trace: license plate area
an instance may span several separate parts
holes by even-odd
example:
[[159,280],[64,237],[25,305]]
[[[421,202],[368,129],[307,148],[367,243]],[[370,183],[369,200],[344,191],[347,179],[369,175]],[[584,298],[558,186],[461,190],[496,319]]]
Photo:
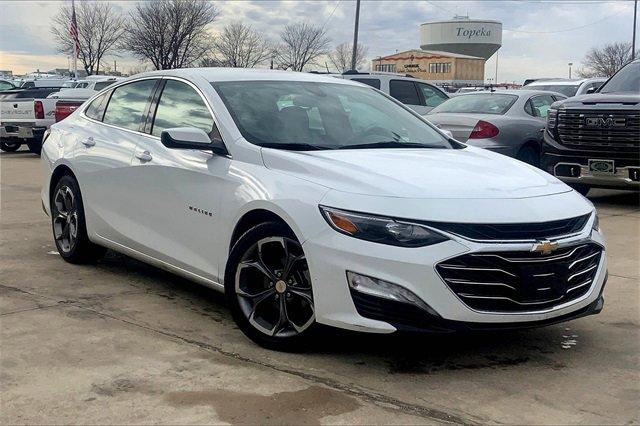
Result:
[[609,175],[613,175],[615,172],[615,165],[614,160],[589,159],[588,163],[589,167],[590,174]]
[[7,133],[18,133],[19,129],[18,126],[14,126],[8,125],[6,126],[4,126]]

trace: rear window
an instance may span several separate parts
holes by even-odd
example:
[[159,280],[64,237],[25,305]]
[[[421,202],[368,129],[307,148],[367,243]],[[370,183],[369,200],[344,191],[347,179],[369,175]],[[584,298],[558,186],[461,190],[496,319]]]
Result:
[[94,90],[96,91],[100,91],[105,88],[109,86],[115,82],[116,81],[106,81],[102,82],[96,82],[94,86]]
[[432,110],[432,113],[476,113],[504,115],[518,99],[517,95],[487,93],[474,94],[462,95],[451,98]]
[[580,85],[544,85],[530,84],[526,89],[533,89],[537,90],[557,92],[569,97],[575,96]]
[[373,79],[357,78],[353,78],[355,79],[351,79],[351,80],[362,83],[368,85],[377,89],[380,89],[381,85],[381,83],[379,79]]

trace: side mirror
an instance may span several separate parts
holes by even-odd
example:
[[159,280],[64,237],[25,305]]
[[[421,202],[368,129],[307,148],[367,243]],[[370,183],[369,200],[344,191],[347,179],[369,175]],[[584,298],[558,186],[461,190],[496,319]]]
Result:
[[173,128],[165,129],[161,134],[161,141],[164,146],[171,149],[188,149],[209,150],[219,155],[227,156],[228,152],[222,141],[211,140],[210,136],[201,129],[189,127]]

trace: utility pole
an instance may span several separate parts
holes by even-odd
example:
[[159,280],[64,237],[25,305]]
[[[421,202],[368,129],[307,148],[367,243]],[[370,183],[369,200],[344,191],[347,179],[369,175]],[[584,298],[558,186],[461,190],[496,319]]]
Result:
[[356,0],[356,12],[355,16],[354,35],[352,55],[351,65],[351,69],[354,70],[356,69],[356,61],[358,41],[359,14],[360,8],[360,0]]
[[572,68],[571,68],[573,64],[574,63],[570,62],[568,63],[569,69],[569,79],[573,78],[572,77]]
[[637,10],[638,0],[634,0],[634,9],[633,30],[633,34],[632,45],[631,58],[632,62],[635,58],[636,44],[636,30],[637,14]]

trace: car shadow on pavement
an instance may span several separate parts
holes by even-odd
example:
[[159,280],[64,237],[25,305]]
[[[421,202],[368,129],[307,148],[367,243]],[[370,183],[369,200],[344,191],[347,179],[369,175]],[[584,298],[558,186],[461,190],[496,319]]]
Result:
[[[428,374],[443,370],[492,369],[514,366],[531,362],[555,369],[563,369],[564,363],[550,359],[548,355],[562,351],[561,342],[569,332],[564,323],[544,328],[514,331],[460,332],[445,334],[417,333],[372,334],[360,333],[321,326],[317,335],[309,345],[301,351],[300,356],[319,358],[329,358],[335,362],[372,368],[381,373],[398,374]],[[214,321],[216,326],[232,327],[243,340],[242,332],[236,327],[226,306],[224,294],[123,255],[109,251],[105,259],[99,262],[98,268],[130,281],[133,286],[154,296],[178,301],[177,309],[186,309],[203,316],[203,321]],[[255,345],[247,339],[247,345]]]

